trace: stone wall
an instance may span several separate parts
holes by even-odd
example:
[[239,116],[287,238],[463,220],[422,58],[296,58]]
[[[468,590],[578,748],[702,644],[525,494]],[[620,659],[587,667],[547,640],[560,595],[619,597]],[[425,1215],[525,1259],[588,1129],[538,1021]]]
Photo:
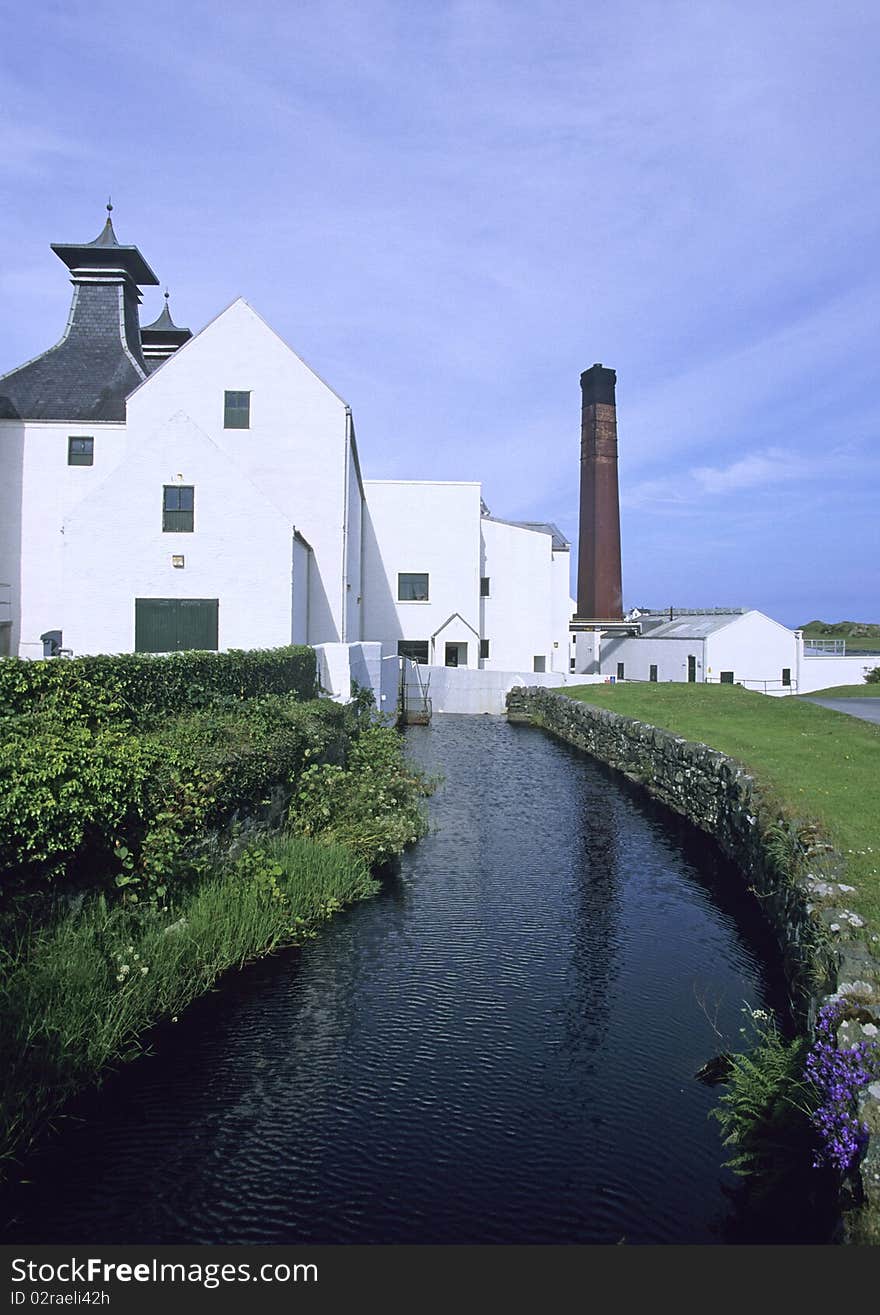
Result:
[[[822,837],[814,823],[781,816],[740,763],[705,745],[689,742],[668,731],[535,687],[513,689],[507,697],[508,719],[539,725],[612,767],[714,838],[741,871],[746,888],[759,900],[780,944],[793,1013],[803,1028],[810,1031],[820,1007],[830,999],[846,999],[848,1019],[838,1033],[839,1046],[875,1038],[880,1018],[880,959],[864,932],[861,919],[845,906],[852,887],[845,884],[843,859]],[[867,1208],[850,1212],[845,1232],[849,1240],[880,1241],[880,1082],[866,1089],[860,1113],[872,1131],[869,1147],[850,1186],[856,1203]]]

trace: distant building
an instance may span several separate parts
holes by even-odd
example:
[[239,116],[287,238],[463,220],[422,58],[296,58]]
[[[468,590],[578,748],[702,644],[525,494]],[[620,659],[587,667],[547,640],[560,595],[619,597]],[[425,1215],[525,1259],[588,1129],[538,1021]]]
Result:
[[0,378],[0,652],[38,658],[48,654],[268,647],[290,643],[381,642],[383,654],[404,653],[426,664],[567,673],[569,640],[569,545],[553,524],[506,522],[488,515],[478,484],[363,480],[351,408],[240,298],[195,335],[173,322],[168,304],[149,326],[139,325],[140,289],[159,283],[138,249],[118,243],[109,215],[99,238],[85,244],[52,244],[75,288],[67,327],[58,345]]
[[756,691],[776,695],[801,694],[839,684],[860,683],[873,663],[868,656],[844,656],[813,653],[805,649],[802,631],[792,631],[757,610],[741,609],[668,609],[656,611],[634,609],[615,628],[575,632],[574,671],[610,679],[648,682],[725,683],[741,685]]

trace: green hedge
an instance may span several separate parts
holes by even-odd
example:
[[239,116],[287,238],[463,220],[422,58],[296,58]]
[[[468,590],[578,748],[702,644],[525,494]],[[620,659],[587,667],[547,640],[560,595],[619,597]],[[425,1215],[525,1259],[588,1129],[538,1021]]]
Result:
[[8,657],[0,662],[0,718],[49,709],[64,719],[96,723],[113,719],[145,726],[161,717],[239,700],[256,698],[270,694],[293,694],[303,701],[316,698],[316,657],[313,649],[303,645],[264,650],[194,651],[161,656],[146,654],[98,655],[67,659],[28,660]]
[[0,737],[0,891],[62,879],[75,888],[114,884],[161,895],[169,873],[177,871],[181,854],[192,839],[228,821],[235,813],[251,814],[269,802],[268,795],[278,785],[288,794],[302,771],[312,763],[344,763],[351,736],[358,732],[357,712],[329,701],[301,703],[289,695],[269,695],[240,702],[233,708],[214,708],[182,715],[159,729],[141,731],[107,722],[92,727],[63,719],[48,711],[9,718]]

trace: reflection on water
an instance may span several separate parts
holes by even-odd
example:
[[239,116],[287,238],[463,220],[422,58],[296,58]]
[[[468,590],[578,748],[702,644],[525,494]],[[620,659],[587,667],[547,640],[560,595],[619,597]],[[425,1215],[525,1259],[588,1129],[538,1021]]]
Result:
[[580,1242],[723,1242],[731,1213],[717,1122],[707,1117],[719,1094],[694,1080],[696,1070],[722,1047],[715,1029],[735,1041],[743,1002],[769,1003],[763,964],[773,952],[754,930],[741,888],[704,842],[598,766],[538,731],[489,717],[446,717],[407,732],[411,757],[446,779],[430,803],[434,831],[405,857],[379,896],[340,915],[314,942],[251,966],[155,1035],[155,1056],[132,1065],[74,1108],[78,1119],[25,1168],[29,1180],[4,1202],[10,1240],[83,1243]]

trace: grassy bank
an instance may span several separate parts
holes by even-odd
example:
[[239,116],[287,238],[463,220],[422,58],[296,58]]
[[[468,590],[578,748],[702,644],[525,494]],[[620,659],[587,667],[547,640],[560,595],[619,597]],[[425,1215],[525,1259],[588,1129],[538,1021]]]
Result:
[[325,918],[352,901],[373,893],[378,888],[365,861],[343,847],[282,834],[260,840],[187,892],[161,906],[108,901],[102,893],[84,900],[78,910],[23,934],[17,943],[4,947],[0,961],[0,1007],[4,1022],[0,1052],[0,1174],[11,1157],[21,1154],[72,1094],[94,1081],[101,1072],[142,1052],[144,1032],[162,1018],[173,1017],[214,985],[222,973],[283,945],[301,942]]
[[224,971],[312,935],[318,924],[345,905],[379,889],[370,871],[414,841],[426,829],[419,802],[429,787],[404,761],[401,735],[374,720],[363,697],[344,708],[326,701],[300,703],[292,695],[270,694],[183,712],[154,730],[100,711],[90,726],[74,704],[11,715],[0,721],[0,1082],[0,1175],[27,1150],[75,1092],[99,1080],[107,1068],[141,1053],[145,1031],[211,988]]
[[689,740],[706,744],[740,761],[762,786],[765,793],[789,817],[819,822],[830,843],[843,854],[847,865],[847,881],[857,888],[847,903],[869,923],[874,934],[880,933],[880,727],[794,698],[771,698],[733,685],[625,684],[567,687],[566,695],[666,729]]
[[849,698],[880,697],[880,683],[865,683],[858,685],[847,685],[827,688],[809,692],[809,696],[803,697],[823,697],[840,699]]

